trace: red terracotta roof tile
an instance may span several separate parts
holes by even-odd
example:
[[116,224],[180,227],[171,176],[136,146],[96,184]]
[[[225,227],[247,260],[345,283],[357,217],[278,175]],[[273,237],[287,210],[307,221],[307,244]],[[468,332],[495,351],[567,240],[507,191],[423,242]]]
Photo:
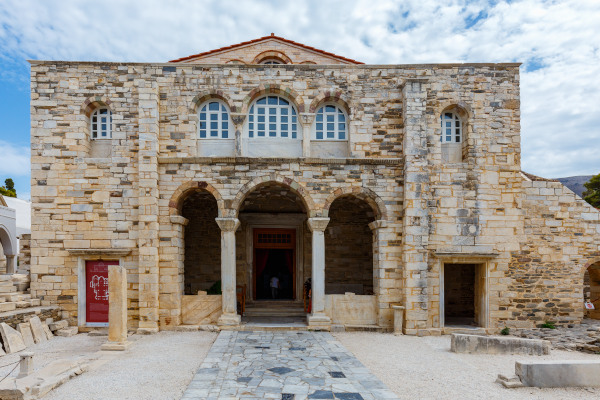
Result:
[[324,55],[355,64],[364,64],[364,63],[351,59],[347,58],[328,52],[283,38],[272,34],[269,36],[262,37],[257,39],[236,44],[224,47],[201,53],[169,61],[174,63],[188,60],[199,57],[205,56],[216,53],[233,49],[239,47],[248,45],[271,39],[276,39],[284,42],[290,44],[309,50],[320,53]]

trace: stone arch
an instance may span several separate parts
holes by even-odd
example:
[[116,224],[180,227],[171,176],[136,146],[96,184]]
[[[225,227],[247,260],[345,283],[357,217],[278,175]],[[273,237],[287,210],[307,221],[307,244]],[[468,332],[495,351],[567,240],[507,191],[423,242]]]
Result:
[[334,103],[340,106],[346,113],[349,118],[350,114],[350,108],[347,102],[342,95],[342,91],[326,91],[316,96],[312,101],[309,108],[309,113],[315,113],[319,108],[322,105],[329,102]]
[[268,50],[258,54],[254,59],[251,64],[259,64],[268,59],[273,59],[277,60],[283,64],[293,64],[291,59],[281,51],[272,50]]
[[2,246],[3,251],[5,256],[17,256],[17,249],[16,238],[13,238],[10,231],[7,227],[0,223],[0,243]]
[[107,107],[111,110],[111,104],[112,104],[111,100],[104,96],[96,96],[94,97],[90,97],[86,99],[83,103],[81,107],[81,112],[89,118],[94,110],[103,107]]
[[580,271],[580,275],[583,275],[589,268],[590,267],[595,264],[600,263],[600,257],[596,257],[592,258],[586,263],[582,266]]
[[288,87],[283,87],[278,84],[261,84],[260,86],[252,90],[244,97],[241,113],[246,115],[253,101],[259,97],[270,94],[279,95],[291,101],[296,107],[299,113],[305,112],[305,105],[300,95],[294,90]]
[[225,202],[217,189],[206,181],[190,181],[179,186],[174,192],[169,202],[169,215],[181,215],[181,212],[183,204],[183,200],[192,192],[199,190],[204,190],[212,194],[215,199],[216,199],[218,207],[218,216],[223,218],[225,207]]
[[219,90],[210,90],[212,91],[202,93],[197,95],[192,99],[190,107],[190,113],[195,114],[197,111],[199,106],[210,99],[218,99],[222,101],[226,104],[231,114],[237,112],[237,108],[233,102],[223,91]]
[[274,183],[282,185],[289,189],[300,198],[306,208],[306,212],[309,217],[314,217],[316,214],[316,207],[312,198],[306,189],[298,183],[292,179],[275,174],[272,174],[258,177],[247,183],[242,187],[236,195],[231,204],[231,211],[236,218],[244,201],[250,193],[262,186]]
[[336,199],[345,196],[354,196],[365,201],[366,203],[370,205],[374,212],[377,220],[388,220],[388,213],[384,201],[374,192],[371,189],[355,186],[338,188],[328,197],[323,208],[323,216],[328,218],[331,205]]
[[474,114],[472,109],[469,104],[462,101],[448,100],[450,101],[443,102],[437,107],[434,115],[437,119],[443,113],[447,111],[453,110],[457,110],[462,119],[471,120]]
[[246,65],[246,62],[240,59],[232,59],[228,61],[227,60],[226,64],[230,64],[237,65],[235,64],[242,65]]

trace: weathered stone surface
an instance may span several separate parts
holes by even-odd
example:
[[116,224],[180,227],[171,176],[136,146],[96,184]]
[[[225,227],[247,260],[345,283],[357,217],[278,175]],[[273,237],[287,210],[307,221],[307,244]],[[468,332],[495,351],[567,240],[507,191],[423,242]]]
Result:
[[28,323],[20,323],[17,325],[17,329],[21,335],[26,346],[28,347],[34,345],[35,343],[32,333],[30,324]]
[[32,333],[33,338],[35,342],[36,343],[40,343],[44,342],[48,340],[48,336],[47,336],[43,327],[43,324],[39,318],[40,317],[34,316],[29,321]]
[[47,324],[43,323],[42,322],[42,327],[45,334],[48,340],[52,339],[53,337],[53,335]]
[[102,345],[101,350],[124,350],[130,345],[127,341],[127,277],[125,268],[118,265],[110,265],[108,268],[109,294],[110,299],[109,306],[109,319],[108,342]]
[[515,362],[515,372],[525,386],[542,387],[600,387],[600,361],[577,360],[567,361],[551,360],[553,361],[527,362]]
[[461,334],[452,334],[451,341],[451,351],[458,353],[487,354],[516,354],[539,355],[546,355],[550,353],[550,342],[541,340],[515,338],[513,337],[494,337],[473,335]]
[[25,349],[26,346],[20,333],[5,323],[0,323],[0,332],[2,340],[6,353],[14,353]]
[[182,309],[182,323],[188,325],[201,325],[216,324],[222,312],[222,298],[218,295],[207,295],[206,292],[199,292],[198,295],[189,295],[183,296],[181,305]]
[[48,324],[49,327],[52,332],[62,329],[63,329],[69,326],[67,320],[63,320],[54,322]]

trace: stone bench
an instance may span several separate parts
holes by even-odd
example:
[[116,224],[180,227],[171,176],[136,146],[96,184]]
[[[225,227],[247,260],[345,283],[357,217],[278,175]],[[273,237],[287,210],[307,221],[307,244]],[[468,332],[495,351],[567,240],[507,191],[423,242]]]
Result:
[[458,353],[485,354],[514,354],[537,355],[546,355],[550,353],[550,342],[545,340],[516,338],[512,337],[492,337],[475,335],[461,334],[452,334],[451,341],[451,351]]
[[550,388],[557,387],[600,387],[600,361],[592,360],[560,361],[556,359],[550,361],[528,362],[515,362],[515,369],[516,377],[508,378],[502,375],[498,375],[498,382],[509,388],[526,386],[529,387]]

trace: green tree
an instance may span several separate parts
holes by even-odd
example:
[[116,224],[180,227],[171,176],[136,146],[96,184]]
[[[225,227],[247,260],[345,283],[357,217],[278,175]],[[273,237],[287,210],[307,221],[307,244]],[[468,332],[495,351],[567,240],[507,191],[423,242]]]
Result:
[[599,174],[592,177],[588,182],[583,184],[587,190],[583,194],[584,200],[585,200],[594,207],[600,208],[600,174]]
[[11,178],[7,178],[5,181],[5,186],[0,186],[0,194],[7,197],[17,197],[16,189],[14,187],[14,182]]

